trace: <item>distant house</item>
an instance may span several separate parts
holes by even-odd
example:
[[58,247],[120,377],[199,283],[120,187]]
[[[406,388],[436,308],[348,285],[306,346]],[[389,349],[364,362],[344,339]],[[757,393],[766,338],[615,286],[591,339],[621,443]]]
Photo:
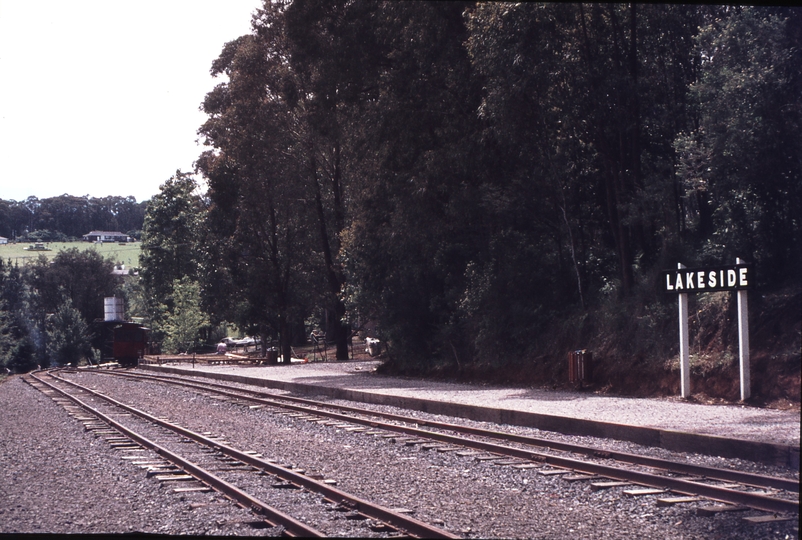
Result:
[[118,231],[93,231],[83,236],[83,240],[90,242],[133,242],[132,238]]
[[8,244],[8,238],[0,236],[0,244]]

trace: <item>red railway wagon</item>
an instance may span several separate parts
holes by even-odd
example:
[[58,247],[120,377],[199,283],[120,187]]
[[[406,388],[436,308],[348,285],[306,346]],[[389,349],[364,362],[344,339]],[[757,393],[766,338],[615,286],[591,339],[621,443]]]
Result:
[[96,331],[98,338],[95,347],[99,349],[104,361],[115,360],[122,366],[136,366],[141,357],[148,352],[149,338],[149,329],[138,323],[118,321],[98,321]]
[[141,357],[145,354],[148,344],[148,329],[139,324],[124,322],[115,326],[113,330],[113,356],[122,366],[131,365],[136,365]]

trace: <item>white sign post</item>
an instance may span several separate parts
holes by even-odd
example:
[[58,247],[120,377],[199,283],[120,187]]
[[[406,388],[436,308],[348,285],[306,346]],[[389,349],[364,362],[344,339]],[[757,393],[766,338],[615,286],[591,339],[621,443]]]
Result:
[[688,399],[691,395],[690,384],[689,333],[688,322],[688,293],[726,291],[735,291],[737,295],[741,401],[748,399],[751,395],[749,351],[749,336],[747,294],[747,289],[753,287],[753,278],[751,267],[743,260],[736,258],[736,264],[732,266],[722,266],[690,269],[678,262],[676,271],[663,271],[663,286],[666,293],[678,294],[679,302],[679,321],[681,388],[681,396]]
[[[685,399],[689,398],[691,394],[690,383],[689,338],[688,313],[688,297],[687,293],[679,293],[679,327],[680,359],[681,389],[681,397]],[[682,269],[686,267],[678,262],[678,269]]]
[[[749,339],[748,306],[747,297],[747,290],[737,290],[738,325],[739,339],[740,389],[741,387],[741,401],[748,399],[751,395],[750,364]],[[736,264],[743,264],[746,262],[736,257]]]

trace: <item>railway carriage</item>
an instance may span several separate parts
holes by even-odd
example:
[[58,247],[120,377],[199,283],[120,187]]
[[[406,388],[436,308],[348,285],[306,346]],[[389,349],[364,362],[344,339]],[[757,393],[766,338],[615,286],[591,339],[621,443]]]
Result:
[[95,347],[101,352],[101,360],[106,361],[115,360],[122,366],[128,367],[137,365],[140,358],[148,352],[149,342],[149,329],[138,323],[117,321],[97,322]]
[[131,365],[137,365],[139,359],[146,353],[148,345],[148,329],[138,323],[119,323],[113,330],[113,356],[122,366]]

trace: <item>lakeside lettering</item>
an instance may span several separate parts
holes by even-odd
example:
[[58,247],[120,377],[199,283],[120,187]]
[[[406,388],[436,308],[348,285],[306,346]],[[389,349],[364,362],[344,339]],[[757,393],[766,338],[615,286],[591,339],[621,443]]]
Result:
[[751,288],[751,268],[747,266],[740,266],[710,268],[682,269],[663,272],[664,291],[671,293],[706,292],[747,289]]

